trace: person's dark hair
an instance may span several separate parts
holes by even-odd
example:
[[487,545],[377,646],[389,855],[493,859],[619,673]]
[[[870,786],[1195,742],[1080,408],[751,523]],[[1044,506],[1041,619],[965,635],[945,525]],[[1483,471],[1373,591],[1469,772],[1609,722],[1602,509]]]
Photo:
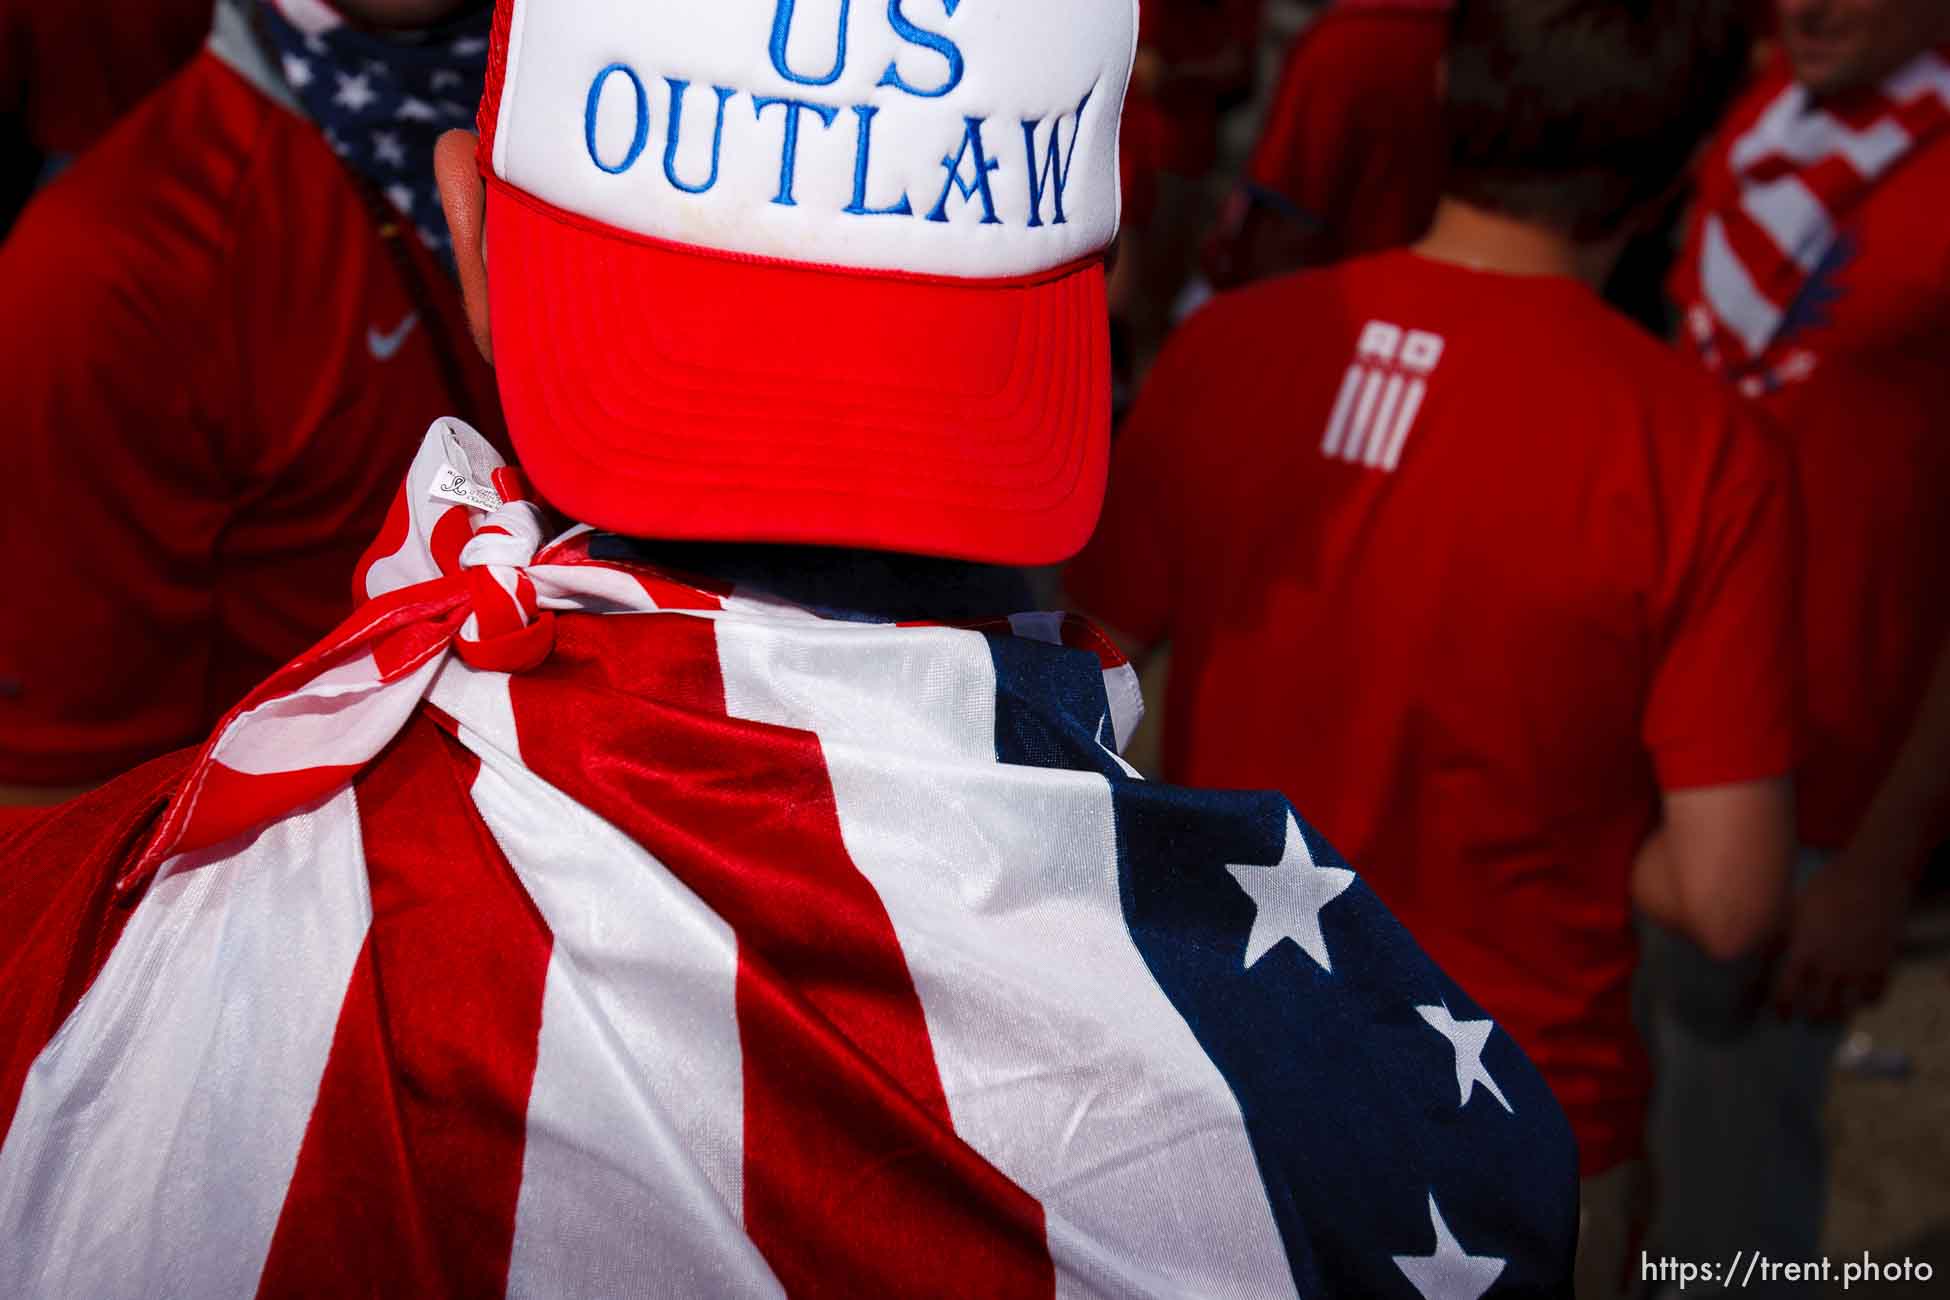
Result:
[[1749,69],[1750,39],[1736,0],[1458,0],[1448,58],[1446,112],[1450,167],[1447,191],[1467,202],[1521,219],[1542,222],[1583,239],[1607,235],[1674,188],[1702,140],[1718,123]]

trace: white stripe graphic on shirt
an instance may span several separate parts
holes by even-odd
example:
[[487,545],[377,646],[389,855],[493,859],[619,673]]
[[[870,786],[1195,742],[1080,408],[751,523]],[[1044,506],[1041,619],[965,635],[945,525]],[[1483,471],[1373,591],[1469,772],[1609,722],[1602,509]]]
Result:
[[1392,426],[1402,399],[1405,380],[1400,373],[1388,375],[1381,402],[1372,427],[1368,432],[1365,462],[1369,467],[1380,467],[1392,430]]
[[1385,321],[1370,321],[1362,331],[1354,358],[1343,379],[1320,445],[1324,457],[1391,473],[1398,468],[1406,441],[1427,397],[1428,377],[1434,373],[1447,346],[1442,336],[1421,330],[1409,330]]
[[1322,453],[1329,458],[1337,457],[1343,444],[1354,399],[1365,373],[1364,368],[1357,363],[1349,366],[1337,397],[1322,445]]
[[1389,472],[1396,471],[1404,444],[1426,396],[1427,384],[1424,379],[1416,378],[1410,381],[1402,408],[1390,437],[1381,468]]

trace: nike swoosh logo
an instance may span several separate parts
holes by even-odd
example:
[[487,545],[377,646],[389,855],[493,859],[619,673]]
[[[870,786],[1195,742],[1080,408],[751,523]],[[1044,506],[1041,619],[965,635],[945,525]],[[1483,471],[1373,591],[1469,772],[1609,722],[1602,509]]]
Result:
[[419,323],[418,312],[411,312],[391,333],[383,333],[375,327],[369,327],[367,340],[370,352],[375,359],[381,362],[389,361],[395,356]]

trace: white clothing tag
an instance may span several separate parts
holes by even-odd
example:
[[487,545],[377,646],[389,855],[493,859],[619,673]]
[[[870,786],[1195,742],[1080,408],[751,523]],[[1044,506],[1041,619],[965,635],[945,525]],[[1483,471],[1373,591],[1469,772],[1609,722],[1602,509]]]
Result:
[[445,457],[430,489],[430,496],[436,499],[490,513],[500,509],[505,504],[491,483],[489,474],[476,472],[465,446],[449,427],[441,427]]

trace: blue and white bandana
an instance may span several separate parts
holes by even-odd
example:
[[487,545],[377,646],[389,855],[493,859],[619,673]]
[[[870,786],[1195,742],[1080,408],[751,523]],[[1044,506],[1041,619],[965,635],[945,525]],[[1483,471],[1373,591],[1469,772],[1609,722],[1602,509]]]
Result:
[[276,54],[283,77],[335,152],[379,191],[413,225],[423,243],[452,269],[453,255],[434,180],[433,155],[436,140],[444,131],[471,126],[484,89],[493,6],[482,4],[441,25],[409,34],[371,32],[350,24],[324,0],[259,0],[261,29]]

